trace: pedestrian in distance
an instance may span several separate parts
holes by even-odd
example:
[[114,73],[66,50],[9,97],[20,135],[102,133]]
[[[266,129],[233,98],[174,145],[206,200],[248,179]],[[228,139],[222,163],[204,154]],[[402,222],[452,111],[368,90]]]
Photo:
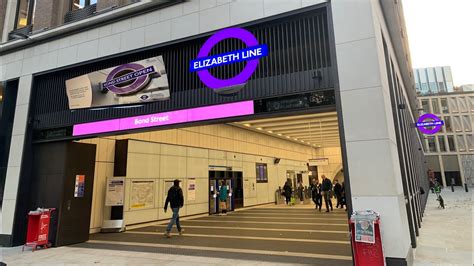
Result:
[[226,183],[224,180],[222,180],[221,185],[218,192],[219,200],[219,210],[222,212],[218,215],[227,215],[227,204],[228,191]]
[[300,182],[302,181],[298,182],[298,186],[297,190],[298,192],[298,196],[300,200],[300,203],[303,204],[304,198],[304,187],[302,182]]
[[183,192],[179,185],[180,181],[176,179],[173,183],[174,183],[172,187],[168,190],[168,192],[165,203],[164,209],[165,213],[167,212],[168,204],[169,203],[171,207],[173,213],[164,235],[168,238],[172,237],[170,233],[175,223],[180,236],[185,231],[181,227],[179,219],[179,210],[184,206],[184,201]]
[[347,209],[346,197],[345,188],[344,182],[343,180],[341,187],[341,208],[344,208],[344,206],[346,211]]
[[343,208],[342,205],[341,201],[342,193],[342,187],[340,183],[339,185],[338,179],[335,179],[334,182],[335,182],[334,187],[334,194],[335,196],[337,201],[336,208]]
[[321,211],[322,206],[322,202],[321,187],[318,180],[319,179],[313,178],[311,186],[311,191],[312,199],[315,204],[315,208],[320,210]]
[[286,204],[289,205],[290,205],[290,202],[292,193],[292,189],[290,183],[290,182],[288,179],[285,183],[284,188],[283,186],[284,195],[286,200]]
[[331,180],[330,180],[324,175],[322,175],[322,179],[323,179],[321,187],[322,194],[323,200],[324,198],[326,208],[326,212],[330,212],[329,209],[333,210],[332,201],[331,203],[332,184]]

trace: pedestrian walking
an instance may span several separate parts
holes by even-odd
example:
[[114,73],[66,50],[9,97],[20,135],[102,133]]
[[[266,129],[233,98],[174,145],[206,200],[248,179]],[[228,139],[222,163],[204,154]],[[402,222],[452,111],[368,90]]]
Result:
[[325,203],[326,208],[326,212],[329,212],[329,209],[333,210],[333,208],[331,200],[332,186],[332,182],[324,175],[322,175],[322,179],[323,179],[321,187],[322,195],[323,198]]
[[304,199],[304,187],[302,181],[301,181],[299,182],[298,183],[298,194],[300,201],[301,205],[303,203]]
[[222,180],[221,185],[218,192],[219,200],[219,210],[221,211],[220,215],[227,215],[227,204],[228,191],[226,183],[224,180]]
[[291,196],[292,192],[292,188],[291,187],[290,182],[288,179],[285,183],[284,187],[283,187],[285,199],[286,199],[286,204],[289,205],[290,205]]
[[312,199],[315,204],[315,208],[320,210],[321,211],[322,206],[322,202],[321,187],[318,180],[319,179],[313,178],[311,186],[311,193]]
[[342,208],[341,198],[342,196],[342,187],[340,183],[339,185],[338,179],[335,179],[334,182],[335,182],[334,187],[334,194],[336,198],[337,201],[336,208]]
[[182,235],[183,231],[180,224],[179,217],[179,210],[183,207],[184,201],[183,192],[179,185],[180,181],[176,179],[173,183],[174,183],[172,187],[168,191],[165,203],[164,210],[166,214],[168,205],[169,202],[173,213],[164,235],[168,238],[172,237],[170,233],[174,224],[176,224],[177,229],[180,235]]
[[346,197],[345,188],[344,182],[343,180],[341,187],[341,208],[344,208],[344,206],[346,211],[347,209]]

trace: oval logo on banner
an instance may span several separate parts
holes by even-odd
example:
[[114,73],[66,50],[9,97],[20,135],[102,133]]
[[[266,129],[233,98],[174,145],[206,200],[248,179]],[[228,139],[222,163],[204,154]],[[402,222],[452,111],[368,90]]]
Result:
[[[196,59],[191,61],[190,66],[190,72],[196,72],[204,85],[216,91],[226,88],[229,88],[245,84],[250,78],[255,71],[259,62],[259,58],[268,55],[268,49],[266,45],[260,45],[254,35],[250,32],[241,28],[229,28],[218,31],[207,40],[201,48]],[[235,76],[229,79],[219,79],[213,76],[208,70],[208,69],[224,65],[236,63],[243,61],[247,61],[247,64],[241,72]],[[247,48],[210,56],[209,55],[213,47],[221,41],[230,38],[240,39],[247,47]]]
[[417,127],[422,133],[430,135],[439,132],[441,128],[444,123],[440,118],[433,114],[425,114],[421,116],[420,116],[416,124]]
[[105,82],[101,84],[103,89],[109,90],[118,95],[125,95],[138,92],[146,87],[154,75],[158,74],[153,66],[144,67],[143,65],[136,63],[129,63],[117,67],[112,70],[107,77]]

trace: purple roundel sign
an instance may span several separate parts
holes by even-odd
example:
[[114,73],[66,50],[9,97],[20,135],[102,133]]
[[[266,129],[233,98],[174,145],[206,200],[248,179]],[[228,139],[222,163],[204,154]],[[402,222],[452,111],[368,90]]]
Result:
[[444,125],[444,120],[443,122],[440,118],[433,114],[427,114],[420,116],[416,124],[417,127],[422,133],[431,135],[436,133],[440,130],[442,125]]
[[[196,71],[201,81],[208,87],[215,90],[218,89],[243,84],[250,78],[255,71],[259,62],[259,58],[268,55],[268,50],[266,45],[259,45],[258,41],[252,33],[242,28],[227,28],[217,32],[208,39],[201,48],[199,52],[196,60],[192,60],[190,66],[190,71],[192,72]],[[237,75],[229,79],[219,79],[213,76],[208,70],[209,68],[240,62],[247,61],[245,68]],[[213,47],[221,41],[230,38],[240,39],[248,48],[211,56],[208,56]]]
[[135,93],[145,88],[149,83],[152,78],[152,76],[158,74],[153,66],[144,67],[143,65],[136,63],[127,63],[119,66],[115,68],[110,72],[102,86],[103,89],[107,89],[118,95],[125,95]]

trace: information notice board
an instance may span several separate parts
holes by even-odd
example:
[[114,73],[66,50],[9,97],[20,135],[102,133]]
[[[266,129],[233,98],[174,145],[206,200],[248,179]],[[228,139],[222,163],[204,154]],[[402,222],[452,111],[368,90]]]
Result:
[[124,189],[125,177],[111,177],[107,178],[106,200],[106,206],[123,206],[124,202]]

